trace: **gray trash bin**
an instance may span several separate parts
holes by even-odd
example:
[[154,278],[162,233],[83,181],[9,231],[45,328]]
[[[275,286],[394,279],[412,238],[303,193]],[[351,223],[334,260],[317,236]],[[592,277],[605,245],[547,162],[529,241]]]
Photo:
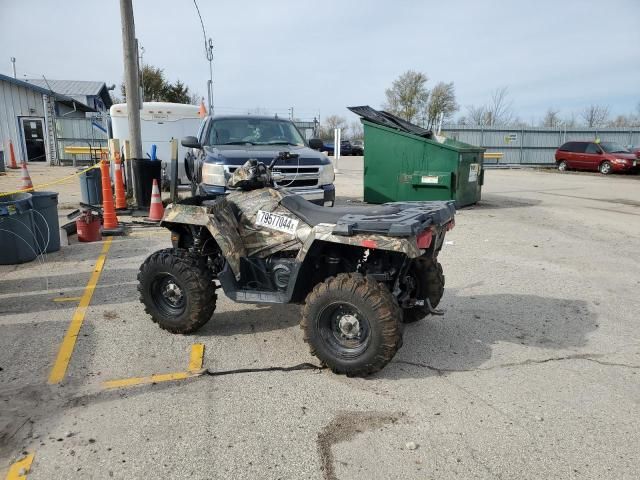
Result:
[[58,192],[35,192],[31,192],[34,215],[35,234],[38,247],[38,252],[44,252],[48,253],[58,251],[60,247],[59,222],[58,215]]
[[99,168],[95,168],[90,170],[89,170],[79,176],[81,192],[82,202],[93,205],[102,205],[102,191],[101,172]]
[[10,265],[33,261],[39,253],[34,234],[35,228],[33,220],[32,195],[28,193],[17,193],[0,197],[0,246],[0,265]]

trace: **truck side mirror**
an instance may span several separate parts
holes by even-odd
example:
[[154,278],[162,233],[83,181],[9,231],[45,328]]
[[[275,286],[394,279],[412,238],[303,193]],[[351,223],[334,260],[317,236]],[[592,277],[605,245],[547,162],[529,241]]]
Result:
[[315,139],[309,139],[308,143],[310,148],[316,150],[320,151],[323,147],[323,142],[321,139],[317,139],[313,138]]
[[181,142],[182,146],[189,148],[195,148],[200,149],[201,145],[198,139],[194,136],[187,136],[182,138]]

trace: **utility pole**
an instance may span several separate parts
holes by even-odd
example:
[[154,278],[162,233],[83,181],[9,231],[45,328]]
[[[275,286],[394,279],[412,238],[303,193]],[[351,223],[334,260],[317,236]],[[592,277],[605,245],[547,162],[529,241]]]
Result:
[[17,78],[16,73],[16,65],[15,67],[16,58],[14,57],[10,57],[10,59],[12,63],[13,75],[14,79],[16,79]]
[[130,147],[132,161],[143,159],[142,152],[140,114],[139,110],[141,106],[139,90],[137,52],[136,46],[135,29],[132,4],[132,0],[120,0],[123,46],[126,96],[128,113]]
[[292,120],[293,122],[294,116],[294,107],[290,107],[289,110],[290,120]]

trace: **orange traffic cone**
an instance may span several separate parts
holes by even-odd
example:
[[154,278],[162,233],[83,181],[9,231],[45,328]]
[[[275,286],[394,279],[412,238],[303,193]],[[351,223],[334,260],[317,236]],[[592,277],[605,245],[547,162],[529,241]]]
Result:
[[26,162],[23,161],[21,164],[22,174],[21,181],[22,179],[22,185],[20,189],[22,191],[30,191],[34,189],[29,173],[27,167]]
[[10,161],[8,167],[12,169],[17,169],[19,168],[16,161],[15,154],[12,142],[10,139],[9,141]]
[[102,185],[103,209],[103,235],[117,235],[123,233],[123,228],[119,225],[115,210],[112,191],[111,190],[111,183],[109,173],[109,163],[103,159],[100,164]]
[[148,219],[155,222],[159,221],[163,218],[164,212],[164,208],[162,202],[157,180],[154,177],[153,182],[151,200],[149,215]]
[[121,162],[120,153],[116,152],[115,156],[114,169],[115,199],[115,208],[118,210],[126,209],[127,207],[126,197],[123,179]]
[[207,115],[207,111],[204,102],[204,100],[202,100],[199,108],[199,112],[198,113],[201,118],[203,118]]

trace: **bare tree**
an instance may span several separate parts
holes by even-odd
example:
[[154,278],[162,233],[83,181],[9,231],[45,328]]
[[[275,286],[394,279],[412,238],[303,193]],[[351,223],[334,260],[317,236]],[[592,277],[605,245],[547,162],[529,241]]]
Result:
[[354,140],[358,139],[362,139],[364,137],[364,133],[362,123],[359,121],[353,121],[350,125],[350,139]]
[[563,118],[560,122],[560,126],[564,128],[574,128],[577,126],[577,122],[575,113],[572,112],[568,117]]
[[348,126],[346,119],[344,117],[336,115],[331,115],[325,118],[324,123],[320,128],[320,137],[324,139],[333,139],[334,135],[334,129],[339,128],[344,132],[346,137]]
[[419,117],[419,115],[425,111],[429,97],[429,92],[426,86],[428,78],[424,73],[408,70],[392,83],[392,87],[385,90],[386,102],[383,106],[384,109],[410,122],[415,122]]
[[431,91],[427,106],[427,128],[433,128],[438,120],[440,115],[444,114],[443,120],[445,121],[451,118],[451,117],[459,108],[455,98],[455,88],[453,82],[447,83],[439,82]]
[[592,104],[581,111],[580,115],[584,121],[586,126],[592,128],[596,127],[600,127],[604,125],[609,115],[609,106],[604,106]]
[[470,105],[466,107],[467,109],[467,117],[470,125],[481,126],[488,126],[488,114],[487,110],[485,106],[480,106]]
[[490,126],[508,125],[513,118],[512,107],[512,102],[509,97],[509,92],[508,87],[504,86],[505,87],[496,88],[491,94],[491,99],[490,104],[486,107],[487,113],[487,124]]
[[541,124],[542,127],[557,128],[561,122],[559,115],[559,111],[552,108],[548,108],[542,121]]
[[630,127],[635,126],[636,120],[633,115],[619,115],[609,122],[608,122],[607,126],[617,128],[626,127]]

